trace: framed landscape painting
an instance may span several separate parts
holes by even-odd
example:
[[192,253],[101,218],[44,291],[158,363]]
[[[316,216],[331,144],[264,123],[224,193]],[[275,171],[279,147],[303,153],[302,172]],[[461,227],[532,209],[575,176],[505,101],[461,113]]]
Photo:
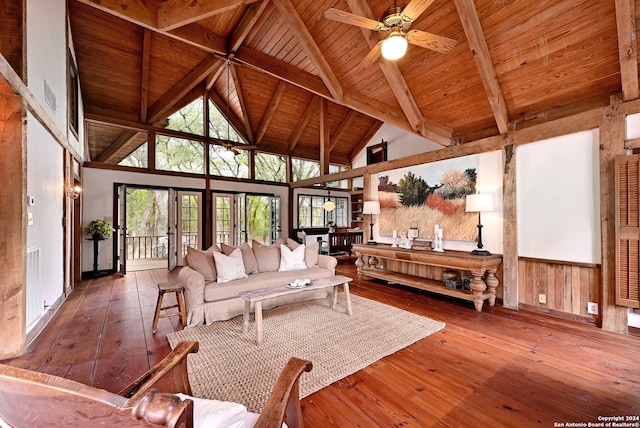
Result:
[[399,235],[407,232],[409,228],[418,228],[418,237],[423,238],[433,238],[435,224],[443,229],[443,240],[473,241],[477,239],[478,213],[465,213],[466,195],[475,193],[478,163],[478,155],[463,157],[389,171],[378,176],[378,198],[381,208],[379,219],[379,232],[381,236],[392,236],[394,229]]

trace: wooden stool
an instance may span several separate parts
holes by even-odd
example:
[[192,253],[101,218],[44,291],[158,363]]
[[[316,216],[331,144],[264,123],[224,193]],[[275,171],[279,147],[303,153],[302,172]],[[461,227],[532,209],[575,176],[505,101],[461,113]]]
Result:
[[[186,314],[184,301],[183,288],[178,284],[173,282],[169,283],[158,283],[158,296],[153,324],[152,334],[155,334],[157,330],[157,325],[159,318],[171,317],[179,315],[184,328],[186,324]],[[170,293],[174,292],[176,295],[177,304],[169,306],[162,306],[164,293]],[[173,313],[159,314],[163,310],[172,309],[178,307],[178,312]]]

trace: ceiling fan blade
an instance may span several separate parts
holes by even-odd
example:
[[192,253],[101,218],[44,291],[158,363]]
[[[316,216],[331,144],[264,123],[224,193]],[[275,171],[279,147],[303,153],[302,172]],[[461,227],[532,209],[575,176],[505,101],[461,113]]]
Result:
[[378,31],[384,28],[384,25],[377,21],[364,17],[347,12],[339,10],[334,8],[329,8],[331,9],[326,10],[324,16],[328,19],[364,28],[366,29]]
[[403,9],[402,13],[402,17],[403,21],[408,22],[412,22],[418,18],[435,0],[411,0],[407,6]]
[[407,41],[412,44],[439,52],[444,53],[448,52],[457,44],[456,40],[419,30],[413,30],[408,32],[406,36]]
[[373,47],[367,55],[362,62],[362,67],[365,69],[372,65],[373,63],[377,61],[381,54],[381,48],[383,41],[380,41]]

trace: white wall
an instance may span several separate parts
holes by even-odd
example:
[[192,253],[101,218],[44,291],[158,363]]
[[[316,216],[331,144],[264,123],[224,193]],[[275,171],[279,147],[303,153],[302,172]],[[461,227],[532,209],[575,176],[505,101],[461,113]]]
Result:
[[600,264],[600,226],[599,151],[598,129],[594,129],[525,145],[517,147],[517,196],[519,256],[557,260]]
[[64,178],[63,163],[63,150],[33,116],[29,113],[27,117],[27,194],[36,200],[34,204],[27,207],[28,214],[32,219],[32,223],[27,226],[27,249],[40,247],[40,290],[27,287],[27,301],[33,295],[40,300],[40,314],[45,313],[44,304],[51,305],[62,295],[64,289],[63,282],[64,278],[63,265],[63,228],[62,224],[64,195],[63,188]]
[[[65,202],[64,189],[64,149],[29,112],[27,116],[26,134],[27,142],[27,194],[34,198],[35,203],[27,208],[28,215],[32,218],[32,223],[27,226],[27,249],[40,248],[40,289],[36,289],[31,282],[27,288],[27,299],[34,298],[40,301],[39,314],[35,313],[35,318],[27,322],[37,321],[38,316],[45,312],[45,305],[51,305],[64,294],[64,251],[63,206]],[[67,69],[66,50],[66,5],[64,0],[28,0],[26,4],[27,82],[29,90],[42,105],[51,118],[61,130],[66,130],[67,122],[67,99],[66,76]],[[45,80],[55,97],[55,111],[45,100]]]
[[[65,22],[66,9],[65,0],[28,0],[26,8],[27,22],[27,82],[30,91],[44,107],[61,130],[67,130],[67,87],[66,80],[67,64],[65,32],[67,28]],[[55,97],[55,111],[45,100],[45,81],[51,89]]]
[[[133,185],[144,185],[183,189],[204,190],[206,181],[202,178],[183,177],[155,174],[149,174],[134,172],[83,168],[83,183],[85,190],[83,194],[83,228],[92,220],[103,219],[113,224],[113,201],[114,183]],[[211,180],[211,191],[243,192],[250,193],[273,194],[281,197],[281,219],[282,233],[288,235],[287,227],[288,223],[288,187],[267,184],[249,183],[244,183],[232,181]],[[100,269],[107,269],[112,260],[113,240],[100,241],[99,262]],[[82,248],[82,272],[93,270],[93,241],[84,241]]]

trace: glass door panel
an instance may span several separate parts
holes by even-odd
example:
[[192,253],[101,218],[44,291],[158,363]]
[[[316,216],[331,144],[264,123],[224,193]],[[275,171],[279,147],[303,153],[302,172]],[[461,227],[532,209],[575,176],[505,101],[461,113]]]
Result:
[[178,255],[177,259],[178,265],[183,265],[183,261],[188,246],[196,248],[200,248],[202,226],[201,223],[201,210],[200,206],[201,194],[194,192],[184,192],[180,191],[178,194],[178,227],[177,231]]
[[214,194],[212,199],[213,203],[213,225],[214,243],[220,247],[222,243],[230,245],[234,245],[232,238],[234,236],[233,229],[234,213],[232,208],[233,200],[233,195]]

